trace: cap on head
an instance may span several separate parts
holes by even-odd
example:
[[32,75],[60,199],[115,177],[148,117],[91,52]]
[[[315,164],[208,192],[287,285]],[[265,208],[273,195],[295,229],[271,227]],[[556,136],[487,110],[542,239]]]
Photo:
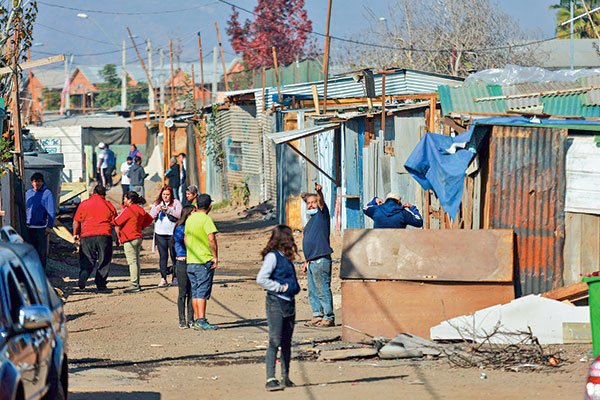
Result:
[[393,199],[399,202],[401,201],[401,196],[399,193],[391,192],[387,194],[385,199],[386,201],[389,199]]
[[212,202],[210,195],[206,194],[202,194],[198,196],[197,201],[197,208],[201,210],[208,210]]
[[104,149],[106,146],[104,142],[100,142],[98,145],[98,146],[100,149]]
[[199,191],[197,186],[195,185],[191,185],[187,187],[186,191],[197,196]]

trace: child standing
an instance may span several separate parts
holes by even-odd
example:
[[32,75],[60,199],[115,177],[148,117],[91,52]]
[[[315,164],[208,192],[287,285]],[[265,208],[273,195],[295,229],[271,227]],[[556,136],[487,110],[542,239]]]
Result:
[[[195,211],[195,207],[191,206],[185,206],[181,212],[181,216],[175,226],[173,237],[176,259],[176,263],[175,267],[178,280],[178,306],[179,328],[184,329],[191,327],[194,321],[194,315],[192,301],[192,295],[191,284],[188,278],[187,272],[186,255],[186,247],[184,239],[185,235],[185,224],[189,216]],[[187,304],[187,320],[185,310]]]
[[[291,345],[295,319],[295,296],[300,290],[294,266],[292,262],[297,254],[297,249],[291,228],[285,225],[278,225],[273,230],[267,245],[261,252],[263,263],[255,281],[267,291],[266,300],[266,311],[269,330],[269,346],[265,357],[267,381],[265,386],[267,391],[282,390],[286,387],[292,387],[296,385],[289,379],[289,369],[291,357]],[[281,366],[282,380],[280,383],[275,377],[275,367],[278,348],[281,348]]]

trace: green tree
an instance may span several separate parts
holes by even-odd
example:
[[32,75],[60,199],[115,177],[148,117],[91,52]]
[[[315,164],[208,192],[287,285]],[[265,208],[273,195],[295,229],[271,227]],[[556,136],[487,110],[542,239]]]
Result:
[[103,78],[104,82],[97,85],[99,90],[99,92],[95,98],[95,105],[99,108],[110,108],[120,104],[120,94],[121,80],[117,73],[115,64],[106,64],[102,69],[99,74]]
[[[587,15],[574,21],[574,39],[593,38],[597,38],[593,27],[600,33],[600,12],[596,12],[589,15]],[[559,4],[550,7],[556,10],[556,35],[560,38],[569,39],[570,35],[570,24],[561,25],[566,21],[571,20],[570,11],[570,0],[561,0]],[[587,13],[585,9],[590,10],[600,6],[600,0],[574,0],[574,17]]]
[[57,110],[60,108],[61,98],[61,94],[60,90],[52,90],[46,88],[43,92],[43,99],[45,106],[45,110]]

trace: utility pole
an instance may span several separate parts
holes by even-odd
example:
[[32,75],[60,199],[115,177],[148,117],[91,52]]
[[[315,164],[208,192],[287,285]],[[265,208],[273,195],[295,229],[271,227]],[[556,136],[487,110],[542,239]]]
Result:
[[126,59],[126,42],[124,39],[122,42],[122,70],[121,101],[121,110],[124,111],[127,109],[127,82]]
[[323,113],[325,114],[327,111],[327,94],[328,72],[329,63],[330,41],[330,24],[331,16],[332,0],[328,1],[327,21],[325,42],[324,55],[323,71],[324,75],[324,98]]
[[199,54],[200,68],[201,90],[201,94],[202,98],[201,101],[202,107],[203,109],[205,105],[204,86],[204,81],[203,60],[203,53],[202,49],[201,36],[199,31],[198,33],[198,48]]
[[275,73],[277,88],[278,96],[276,101],[281,102],[281,88],[279,76],[278,63],[277,55],[275,46],[272,47],[272,52],[273,62]]
[[170,87],[171,91],[170,102],[170,115],[172,116],[174,113],[175,108],[174,97],[175,94],[174,89],[174,79],[173,58],[173,53],[172,40],[169,41],[170,61],[170,74],[171,72],[170,81]]
[[148,84],[151,90],[155,90],[153,88],[151,77],[141,56],[136,43],[135,42],[132,34],[129,28],[127,26],[127,31],[134,48],[136,55],[141,66],[148,80]]
[[63,104],[63,113],[67,113],[70,108],[70,63],[72,66],[73,60],[73,55],[64,58],[64,65],[65,83],[63,101],[62,106]]
[[164,90],[165,92],[164,81],[164,50],[161,48],[159,51],[160,74],[159,76],[160,82],[160,105],[159,112],[163,107],[165,103],[165,95]]
[[573,70],[574,68],[574,14],[574,0],[570,0],[570,54],[570,69]]
[[147,46],[148,68],[148,77],[149,81],[148,88],[149,92],[148,93],[148,109],[151,111],[155,110],[155,95],[153,81],[152,83],[153,77],[153,71],[152,48],[152,44],[150,40],[151,39],[147,39]]
[[217,70],[218,54],[218,50],[216,46],[213,49],[213,74],[212,91],[212,95],[211,95],[213,104],[216,99],[216,95],[218,90],[218,77]]
[[196,84],[195,77],[194,64],[192,64],[191,67],[191,76],[192,90],[194,105],[194,111],[196,112],[198,104],[197,100]]
[[221,40],[219,29],[218,22],[215,22],[216,31],[217,35],[218,43],[223,70],[224,76],[225,90],[229,92],[228,77],[228,76],[225,63],[223,50]]

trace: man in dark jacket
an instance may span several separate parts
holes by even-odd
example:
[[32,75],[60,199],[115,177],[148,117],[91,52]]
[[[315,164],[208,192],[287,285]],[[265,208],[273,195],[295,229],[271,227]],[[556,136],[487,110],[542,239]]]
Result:
[[179,191],[180,183],[180,167],[176,158],[171,156],[170,163],[170,167],[167,171],[165,176],[168,180],[169,184],[173,190],[173,192],[175,199],[180,200],[180,195]]
[[143,198],[145,194],[144,187],[144,182],[146,175],[144,168],[141,165],[141,158],[135,156],[134,163],[128,171],[128,175],[130,179],[130,190],[137,192]]
[[416,206],[406,203],[402,205],[400,193],[389,193],[386,197],[385,201],[379,198],[375,197],[363,208],[363,213],[374,220],[374,228],[391,228],[404,229],[408,225],[421,228],[423,225],[423,220]]

